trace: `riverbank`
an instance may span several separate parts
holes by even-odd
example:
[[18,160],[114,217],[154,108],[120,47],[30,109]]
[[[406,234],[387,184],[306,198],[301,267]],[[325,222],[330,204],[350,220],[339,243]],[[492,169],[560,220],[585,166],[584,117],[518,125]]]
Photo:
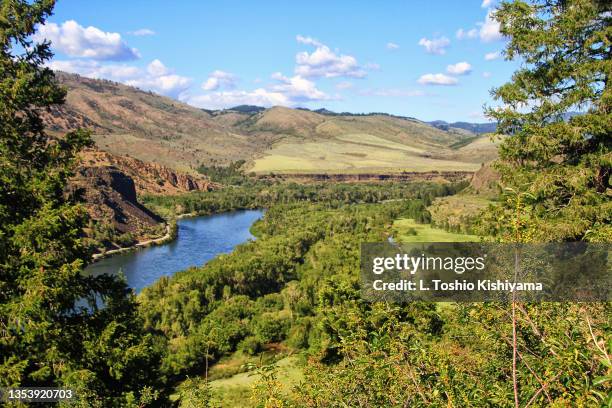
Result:
[[177,238],[177,234],[176,221],[165,224],[165,234],[161,237],[137,242],[131,246],[110,250],[92,255],[92,263],[108,257],[114,255],[131,251],[155,245],[161,245],[169,242]]
[[193,212],[191,213],[185,213],[177,215],[170,220],[169,222],[165,223],[165,234],[161,237],[137,242],[134,244],[129,246],[98,253],[92,255],[92,263],[96,262],[114,255],[125,253],[152,246],[161,245],[171,242],[178,237],[178,233],[177,220],[208,215],[214,215],[209,213],[199,213]]

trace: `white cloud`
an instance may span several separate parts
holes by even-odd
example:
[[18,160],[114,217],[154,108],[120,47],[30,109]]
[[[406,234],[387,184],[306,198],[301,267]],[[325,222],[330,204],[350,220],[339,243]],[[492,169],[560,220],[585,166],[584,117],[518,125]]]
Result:
[[183,101],[198,107],[210,109],[221,109],[243,104],[257,105],[266,107],[279,105],[284,106],[296,106],[302,103],[306,102],[322,100],[329,100],[333,98],[317,88],[314,82],[298,75],[291,77],[287,77],[279,72],[275,72],[271,76],[277,83],[265,88],[260,88],[250,91],[240,90],[211,92],[203,95],[187,95],[182,98]]
[[490,78],[492,76],[491,72],[486,71],[482,73],[482,76],[485,78]]
[[131,78],[137,77],[141,72],[137,67],[121,64],[102,65],[98,61],[86,60],[53,60],[48,65],[49,68],[55,70],[78,74],[89,78],[100,79],[107,79],[119,82]]
[[481,6],[483,8],[487,8],[491,6],[493,2],[493,0],[483,0]]
[[450,45],[450,40],[444,36],[439,38],[430,39],[424,38],[421,39],[418,44],[424,47],[427,53],[433,54],[442,55],[446,53],[446,48]]
[[244,104],[268,107],[278,105],[287,106],[291,105],[289,98],[281,93],[277,92],[272,92],[263,88],[259,88],[252,91],[233,91],[215,92],[203,95],[190,96],[182,98],[184,102],[197,107],[209,109],[222,109]]
[[301,35],[297,35],[295,40],[299,43],[307,45],[311,45],[317,47],[323,46],[324,45],[317,40],[316,40],[311,37],[305,37]]
[[447,71],[449,74],[458,75],[464,75],[470,73],[472,69],[472,66],[468,63],[464,61],[463,62],[459,62],[455,64],[449,65],[447,67]]
[[366,71],[360,67],[355,57],[349,55],[337,54],[327,46],[312,38],[299,35],[295,38],[299,43],[307,45],[314,46],[315,50],[311,53],[305,51],[299,52],[296,56],[296,61],[295,74],[305,78],[310,78],[323,77],[327,78],[340,77],[352,77],[361,78],[367,75]]
[[97,61],[87,60],[71,60],[65,61],[59,60],[55,60],[47,64],[51,69],[74,73],[87,77],[97,79],[107,79],[148,90],[176,98],[182,93],[188,89],[191,84],[191,79],[186,77],[175,74],[169,69],[159,60],[155,60],[150,63],[145,70],[132,66],[124,64],[103,64]]
[[353,87],[353,85],[352,83],[347,81],[339,82],[336,86],[335,85],[336,89],[343,90],[349,89]]
[[478,37],[478,31],[475,27],[469,30],[465,30],[461,28],[457,30],[456,34],[456,38],[460,40],[467,39],[473,39]]
[[212,91],[217,90],[222,87],[229,88],[235,87],[237,79],[235,75],[224,71],[219,70],[215,70],[209,75],[207,80],[203,83],[202,88],[207,91]]
[[388,42],[386,45],[386,48],[389,50],[395,50],[400,48],[401,47],[397,44],[392,42]]
[[60,25],[53,23],[48,23],[44,25],[40,25],[34,37],[35,41],[42,41],[46,39],[52,43],[53,49],[71,57],[88,58],[99,60],[106,60],[119,61],[132,60],[140,58],[138,51],[134,48],[130,48],[121,38],[119,33],[104,32],[97,28],[92,26],[85,28],[80,25],[74,20],[69,20]]
[[155,31],[152,30],[147,28],[143,28],[134,31],[128,32],[128,34],[136,36],[151,36],[156,34]]
[[457,79],[441,73],[433,74],[424,74],[418,79],[418,83],[426,85],[443,85],[447,86],[451,85],[455,85],[459,82]]
[[491,42],[503,39],[503,37],[499,30],[500,30],[500,23],[493,19],[492,13],[489,9],[485,18],[484,22],[476,24],[480,26],[479,34],[480,38],[483,42]]
[[501,52],[498,51],[494,52],[486,53],[484,57],[485,60],[490,61],[495,60],[501,57]]
[[146,76],[125,81],[123,82],[127,85],[149,90],[175,98],[177,98],[190,87],[192,80],[189,78],[174,74],[166,74],[168,75],[156,76]]
[[280,93],[287,96],[292,102],[299,102],[330,99],[324,92],[317,89],[315,83],[298,75],[289,78],[282,75],[282,74],[279,72],[272,74],[272,78],[280,82],[270,88],[272,91]]
[[147,67],[147,71],[150,75],[155,76],[161,76],[170,74],[172,72],[158,59],[154,59]]

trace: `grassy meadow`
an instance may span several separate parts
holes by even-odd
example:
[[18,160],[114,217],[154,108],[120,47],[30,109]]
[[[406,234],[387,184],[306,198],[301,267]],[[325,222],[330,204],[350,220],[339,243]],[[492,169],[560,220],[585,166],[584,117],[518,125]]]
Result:
[[393,236],[396,241],[408,243],[409,242],[475,242],[479,241],[479,237],[475,235],[456,233],[446,231],[440,228],[433,227],[428,224],[417,224],[414,219],[401,218],[394,221],[392,228]]

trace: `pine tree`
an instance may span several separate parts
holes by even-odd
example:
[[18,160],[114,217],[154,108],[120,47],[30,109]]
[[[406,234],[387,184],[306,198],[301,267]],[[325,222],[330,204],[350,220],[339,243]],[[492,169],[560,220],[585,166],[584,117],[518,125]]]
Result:
[[509,222],[519,200],[522,206],[521,229],[529,239],[537,241],[578,240],[609,242],[612,238],[612,211],[610,178],[612,165],[612,85],[610,77],[612,70],[612,3],[601,0],[540,0],[529,3],[520,1],[501,4],[494,17],[500,22],[500,32],[509,39],[505,52],[506,59],[522,61],[522,65],[514,74],[511,81],[493,91],[493,95],[502,105],[488,108],[486,113],[499,122],[497,133],[505,136],[499,150],[500,156],[497,166],[502,178],[501,184],[509,194],[506,201],[491,218],[494,234],[509,235],[514,226]]
[[83,242],[82,229],[87,221],[86,211],[67,192],[66,186],[79,150],[92,143],[86,131],[75,131],[57,139],[45,134],[41,113],[53,106],[63,103],[66,92],[56,83],[53,72],[43,66],[52,56],[49,43],[34,44],[30,39],[37,25],[43,24],[52,11],[55,1],[3,0],[0,4],[0,386],[64,386],[74,388],[85,406],[124,406],[152,400],[154,393],[149,385],[156,376],[156,357],[151,351],[151,339],[144,335],[133,296],[123,281],[111,276],[87,277],[81,272],[91,254]]

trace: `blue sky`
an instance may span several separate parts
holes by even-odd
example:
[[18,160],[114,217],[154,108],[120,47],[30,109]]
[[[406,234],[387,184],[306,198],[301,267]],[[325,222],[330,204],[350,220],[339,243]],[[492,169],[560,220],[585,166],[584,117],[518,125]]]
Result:
[[498,56],[504,45],[495,22],[487,16],[496,5],[489,0],[465,1],[305,1],[301,2],[261,1],[93,1],[59,0],[54,14],[35,37],[50,39],[56,54],[50,65],[54,68],[94,77],[105,78],[161,93],[202,108],[222,108],[242,104],[297,106],[355,112],[385,112],[427,120],[440,119],[451,121],[483,121],[482,105],[490,102],[489,90],[507,81],[517,65]]

